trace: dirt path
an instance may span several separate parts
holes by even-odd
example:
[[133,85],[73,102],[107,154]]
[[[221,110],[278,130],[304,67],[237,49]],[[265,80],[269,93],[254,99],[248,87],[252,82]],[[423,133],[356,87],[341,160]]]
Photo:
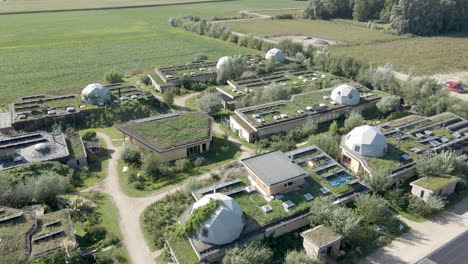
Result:
[[195,92],[197,93],[193,93],[183,96],[179,97],[175,97],[174,100],[174,105],[176,105],[177,106],[179,110],[186,111],[190,111],[186,106],[186,101],[190,98],[196,96],[200,94],[200,92]]
[[362,261],[361,264],[388,263],[396,264],[405,263],[414,263],[423,258],[432,252],[468,229],[468,198],[465,198],[441,216],[433,220],[420,223],[410,221],[400,217],[411,229],[411,230],[394,240],[388,245],[379,249],[374,253]]

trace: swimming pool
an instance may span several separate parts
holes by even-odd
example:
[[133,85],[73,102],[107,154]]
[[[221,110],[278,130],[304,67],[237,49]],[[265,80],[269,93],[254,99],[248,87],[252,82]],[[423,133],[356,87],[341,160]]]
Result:
[[351,180],[352,178],[349,174],[345,173],[343,173],[335,177],[331,177],[328,179],[325,180],[333,187],[336,187]]

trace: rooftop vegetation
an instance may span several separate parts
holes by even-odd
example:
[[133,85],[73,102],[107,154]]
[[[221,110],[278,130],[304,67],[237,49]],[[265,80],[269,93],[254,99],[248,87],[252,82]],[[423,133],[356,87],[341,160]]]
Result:
[[[28,249],[27,240],[27,233],[33,228],[34,224],[34,220],[30,214],[24,214],[20,217],[0,224],[0,236],[2,239],[2,243],[0,243],[0,247],[1,263],[24,263],[29,257],[27,249]],[[5,213],[0,213],[0,217],[2,217],[17,213],[17,211],[12,211],[5,208]]]
[[210,120],[207,116],[196,113],[188,113],[186,114],[182,114],[176,117],[165,118],[144,123],[131,122],[126,125],[125,129],[130,132],[143,139],[143,140],[159,149],[164,150],[172,147],[195,142],[209,138],[210,132]]
[[[46,214],[38,220],[38,228],[36,233],[32,237],[33,239],[37,237],[61,230],[65,230],[63,234],[59,234],[53,237],[30,243],[32,244],[31,255],[36,256],[43,254],[47,252],[61,247],[62,241],[68,237],[69,239],[73,235],[69,220],[67,211],[62,210],[52,213]],[[47,227],[45,225],[52,222],[57,220],[61,221],[58,224]]]
[[179,263],[188,264],[197,264],[200,262],[198,258],[189,241],[184,237],[182,237],[172,236],[169,240],[170,245],[175,255],[175,256]]
[[[331,89],[328,90],[311,92],[295,95],[290,101],[279,101],[251,107],[244,108],[239,110],[251,123],[257,126],[267,125],[302,116],[307,116],[306,111],[307,113],[306,107],[310,106],[315,108],[319,107],[319,104],[325,104],[328,110],[344,107],[343,105],[333,105],[330,103],[333,99],[324,99],[324,96],[331,96]],[[385,93],[372,90],[373,95],[366,98],[361,98],[361,102],[376,99],[384,95]],[[261,123],[255,118],[253,117],[254,113],[260,115],[266,122]],[[273,117],[282,114],[286,114],[287,117],[276,120]],[[361,89],[361,94],[367,92],[372,92],[366,89]],[[299,114],[298,110],[304,111],[304,114]]]
[[78,136],[75,136],[67,138],[67,143],[71,157],[76,158],[84,157],[85,155],[83,144],[81,138]]
[[211,215],[218,207],[222,202],[221,200],[211,199],[209,203],[201,207],[195,209],[192,213],[187,220],[177,227],[176,234],[180,236],[191,235],[198,231]]
[[315,244],[319,246],[323,246],[340,238],[341,236],[329,228],[325,226],[321,226],[311,230],[304,233],[303,234],[303,235],[314,242]]
[[445,186],[458,180],[460,178],[454,177],[425,177],[420,179],[415,182],[413,182],[414,185],[433,191],[435,191]]

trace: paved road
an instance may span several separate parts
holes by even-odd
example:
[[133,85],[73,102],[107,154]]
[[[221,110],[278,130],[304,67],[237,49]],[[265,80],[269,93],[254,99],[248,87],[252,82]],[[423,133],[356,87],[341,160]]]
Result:
[[411,230],[396,239],[386,246],[377,250],[376,252],[362,261],[361,264],[373,264],[390,263],[395,264],[410,263],[414,263],[426,256],[449,241],[456,237],[468,229],[468,197],[450,209],[443,215],[432,220],[421,223],[414,222],[401,218],[404,222],[410,226]]

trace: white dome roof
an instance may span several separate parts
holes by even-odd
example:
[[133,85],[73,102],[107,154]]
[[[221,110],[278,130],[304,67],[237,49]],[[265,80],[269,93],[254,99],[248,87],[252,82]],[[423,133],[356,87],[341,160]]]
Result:
[[34,150],[36,150],[38,152],[45,153],[50,151],[50,147],[49,144],[45,143],[39,143],[35,145],[34,146]]
[[87,103],[96,105],[105,103],[111,99],[111,95],[109,89],[105,86],[97,83],[93,83],[86,86],[83,90],[81,95],[82,101],[86,102]]
[[205,196],[194,204],[192,210],[191,214],[194,209],[201,207],[209,203],[211,199],[221,200],[222,202],[206,221],[197,233],[198,240],[199,240],[205,243],[217,245],[222,245],[230,243],[237,239],[243,231],[244,227],[243,213],[241,208],[235,200],[228,196],[221,193],[213,193]]
[[385,137],[378,128],[365,125],[363,126],[357,127],[347,134],[345,143],[347,147],[351,150],[360,154],[361,155],[369,157],[383,157],[387,152],[388,147],[386,138]]
[[331,97],[333,100],[339,104],[344,105],[355,105],[359,104],[360,100],[360,96],[359,92],[356,88],[352,86],[347,84],[343,84],[335,88],[332,92]]
[[231,58],[230,56],[225,56],[221,58],[220,58],[217,63],[216,67],[218,70],[221,69],[222,65],[228,62]]
[[265,58],[268,60],[274,60],[276,62],[283,62],[285,59],[285,57],[282,51],[276,48],[272,48],[274,49],[270,49],[266,54]]

